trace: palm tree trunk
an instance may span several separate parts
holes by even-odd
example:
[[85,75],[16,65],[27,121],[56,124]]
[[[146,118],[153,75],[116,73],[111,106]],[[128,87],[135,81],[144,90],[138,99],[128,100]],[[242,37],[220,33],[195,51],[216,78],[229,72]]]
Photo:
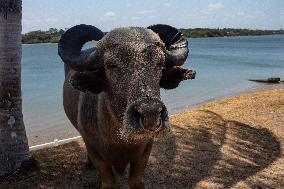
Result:
[[22,51],[21,36],[22,0],[0,0],[0,176],[14,172],[20,167],[22,163],[30,158],[30,155],[27,138],[23,121],[21,91],[21,57]]

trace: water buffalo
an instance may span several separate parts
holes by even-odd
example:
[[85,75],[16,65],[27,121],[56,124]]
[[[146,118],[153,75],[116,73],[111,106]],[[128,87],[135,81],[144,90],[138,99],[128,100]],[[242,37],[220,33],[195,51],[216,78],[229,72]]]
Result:
[[[167,25],[154,25],[147,28],[135,27],[128,27],[115,29],[106,34],[95,27],[88,25],[78,25],[66,31],[58,43],[58,52],[65,65],[65,81],[63,89],[63,102],[66,115],[82,136],[87,148],[88,157],[93,165],[99,172],[102,183],[102,188],[116,188],[113,168],[121,175],[130,163],[129,188],[144,188],[144,172],[151,150],[154,137],[168,132],[170,127],[167,109],[160,98],[160,88],[169,89],[176,88],[182,80],[193,78],[196,72],[179,67],[186,61],[188,53],[188,42],[177,29]],[[81,47],[87,42],[92,40],[97,41],[96,47],[85,50]]]

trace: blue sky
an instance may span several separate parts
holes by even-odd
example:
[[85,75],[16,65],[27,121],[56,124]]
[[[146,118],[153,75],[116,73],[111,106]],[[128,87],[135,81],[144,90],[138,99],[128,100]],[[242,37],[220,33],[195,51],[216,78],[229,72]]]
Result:
[[46,30],[52,27],[57,28],[67,28],[82,23],[94,25],[104,31],[108,31],[116,27],[129,26],[141,26],[143,27],[159,23],[168,24],[180,28],[193,28],[197,27],[220,28],[228,27],[237,28],[264,29],[277,29],[284,28],[284,0],[116,0],[27,0],[23,0],[23,33],[35,30]]

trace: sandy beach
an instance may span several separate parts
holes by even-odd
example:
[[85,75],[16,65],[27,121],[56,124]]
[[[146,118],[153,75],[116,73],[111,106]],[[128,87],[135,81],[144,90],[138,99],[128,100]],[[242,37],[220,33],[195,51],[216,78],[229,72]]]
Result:
[[[239,96],[229,97],[197,107],[193,109],[171,116],[172,134],[165,138],[156,140],[145,174],[146,188],[283,188],[284,184],[284,90],[280,89],[266,90],[243,94]],[[7,178],[1,181],[0,188],[99,188],[99,179],[96,171],[86,169],[84,165],[86,160],[85,153],[85,148],[81,139],[73,142],[55,147],[47,148],[41,150],[33,151],[33,156],[39,161],[39,170],[16,176]],[[127,176],[117,178],[121,188],[127,188]]]

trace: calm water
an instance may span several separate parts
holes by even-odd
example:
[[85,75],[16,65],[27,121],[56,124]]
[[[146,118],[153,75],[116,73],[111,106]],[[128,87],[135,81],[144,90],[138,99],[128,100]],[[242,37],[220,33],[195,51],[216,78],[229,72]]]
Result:
[[[276,36],[238,37],[217,38],[189,39],[190,49],[190,55],[184,67],[189,68],[194,68],[197,72],[197,79],[190,81],[186,81],[181,84],[179,88],[166,91],[162,90],[162,97],[169,110],[170,114],[178,112],[197,105],[214,99],[247,91],[257,88],[260,85],[249,81],[246,79],[260,79],[275,76],[284,78],[284,35]],[[22,74],[23,107],[25,124],[30,143],[31,144],[39,143],[49,141],[55,138],[64,138],[78,135],[67,119],[63,111],[62,102],[62,88],[64,77],[63,64],[57,54],[57,44],[40,44],[36,45],[23,45]]]

